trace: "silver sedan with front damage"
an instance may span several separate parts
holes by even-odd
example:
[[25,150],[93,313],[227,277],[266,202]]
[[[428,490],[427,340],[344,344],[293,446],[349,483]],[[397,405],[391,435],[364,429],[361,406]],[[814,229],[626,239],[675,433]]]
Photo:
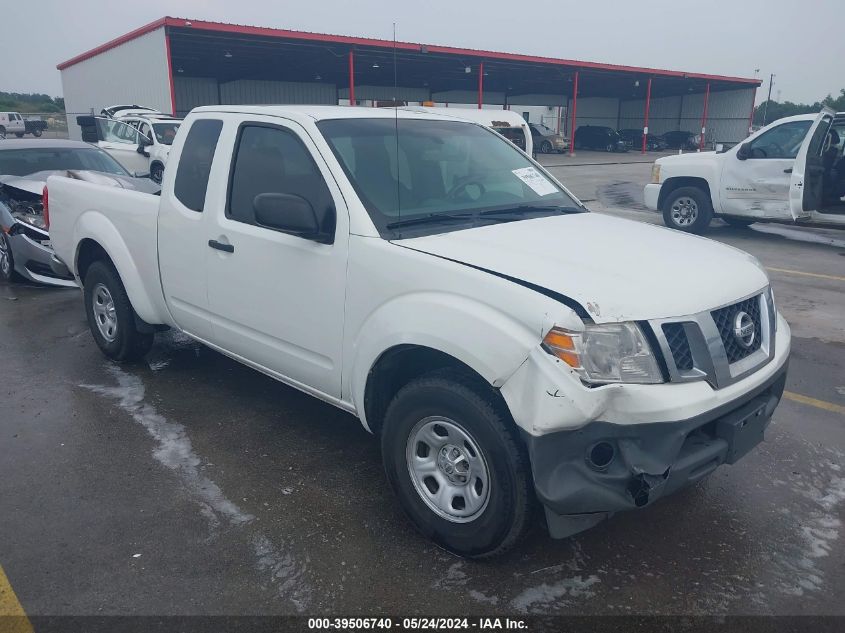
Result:
[[45,210],[43,192],[48,176],[58,174],[77,179],[152,193],[158,192],[160,187],[147,178],[131,176],[119,163],[103,150],[86,143],[66,140],[33,140],[7,140],[0,147],[0,279],[11,281],[18,279],[57,286],[77,286],[71,275],[58,273],[50,266],[53,255],[49,233],[49,217]]

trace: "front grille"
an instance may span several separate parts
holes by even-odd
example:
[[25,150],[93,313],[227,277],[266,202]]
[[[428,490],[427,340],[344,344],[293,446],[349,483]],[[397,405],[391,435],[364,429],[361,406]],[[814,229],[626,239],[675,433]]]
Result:
[[684,328],[683,323],[665,323],[662,327],[665,336],[676,366],[679,371],[692,370],[694,366],[688,339]]
[[[763,335],[761,322],[760,305],[760,296],[758,295],[735,304],[710,312],[721,337],[729,364],[742,360],[760,349]],[[754,326],[755,335],[751,345],[747,347],[742,346],[734,334],[734,325],[737,314],[742,311],[750,316]]]

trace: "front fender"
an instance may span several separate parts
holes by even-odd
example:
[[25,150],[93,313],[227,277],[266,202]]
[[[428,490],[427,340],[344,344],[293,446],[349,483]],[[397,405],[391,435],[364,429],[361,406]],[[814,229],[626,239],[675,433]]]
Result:
[[471,368],[493,386],[498,388],[524,362],[531,349],[537,346],[546,332],[556,323],[566,322],[567,317],[578,319],[569,308],[555,304],[551,310],[538,310],[535,324],[527,324],[519,321],[490,305],[465,296],[446,292],[424,291],[399,296],[386,302],[373,311],[360,327],[352,348],[350,396],[361,420],[367,426],[364,409],[364,396],[369,373],[384,352],[399,345],[415,345],[434,349],[455,358]]
[[[133,308],[139,317],[146,322],[152,324],[166,323],[163,298],[161,292],[157,269],[144,271],[149,283],[145,284],[127,243],[112,222],[98,211],[88,210],[80,216],[74,228],[74,242],[77,246],[73,265],[75,275],[79,275],[78,263],[80,248],[84,240],[89,239],[97,243],[108,255],[117,270]],[[152,244],[153,256],[155,257],[155,244]],[[148,284],[156,284],[153,289]]]

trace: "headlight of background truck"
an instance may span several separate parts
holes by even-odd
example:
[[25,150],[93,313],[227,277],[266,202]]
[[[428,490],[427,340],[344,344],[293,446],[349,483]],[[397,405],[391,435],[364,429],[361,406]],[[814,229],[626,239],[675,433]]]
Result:
[[659,184],[660,180],[660,166],[658,163],[654,163],[652,168],[651,179],[651,183],[655,184]]
[[595,325],[586,323],[584,332],[575,333],[558,328],[551,329],[542,342],[544,349],[566,363],[576,371],[584,382],[591,384],[624,383],[650,384],[663,382],[663,377],[650,346],[636,323],[626,322],[622,323]]

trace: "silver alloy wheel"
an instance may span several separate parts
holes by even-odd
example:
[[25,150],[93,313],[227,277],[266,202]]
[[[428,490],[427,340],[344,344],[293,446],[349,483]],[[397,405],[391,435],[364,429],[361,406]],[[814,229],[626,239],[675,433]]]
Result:
[[163,179],[163,167],[159,165],[154,165],[150,173],[150,179],[155,183],[160,185]]
[[118,326],[114,301],[107,287],[102,282],[95,285],[92,294],[92,307],[96,323],[100,333],[107,342],[111,343],[116,339]]
[[695,200],[689,197],[683,196],[673,201],[671,208],[671,216],[673,223],[680,227],[689,227],[697,220],[699,211],[698,206]]
[[406,460],[411,480],[417,492],[426,505],[439,516],[452,522],[463,523],[472,521],[486,509],[490,494],[490,474],[484,455],[471,434],[456,422],[445,417],[431,416],[420,420],[410,432],[406,448]]
[[5,277],[9,277],[11,273],[11,261],[8,243],[4,235],[0,235],[0,270]]

